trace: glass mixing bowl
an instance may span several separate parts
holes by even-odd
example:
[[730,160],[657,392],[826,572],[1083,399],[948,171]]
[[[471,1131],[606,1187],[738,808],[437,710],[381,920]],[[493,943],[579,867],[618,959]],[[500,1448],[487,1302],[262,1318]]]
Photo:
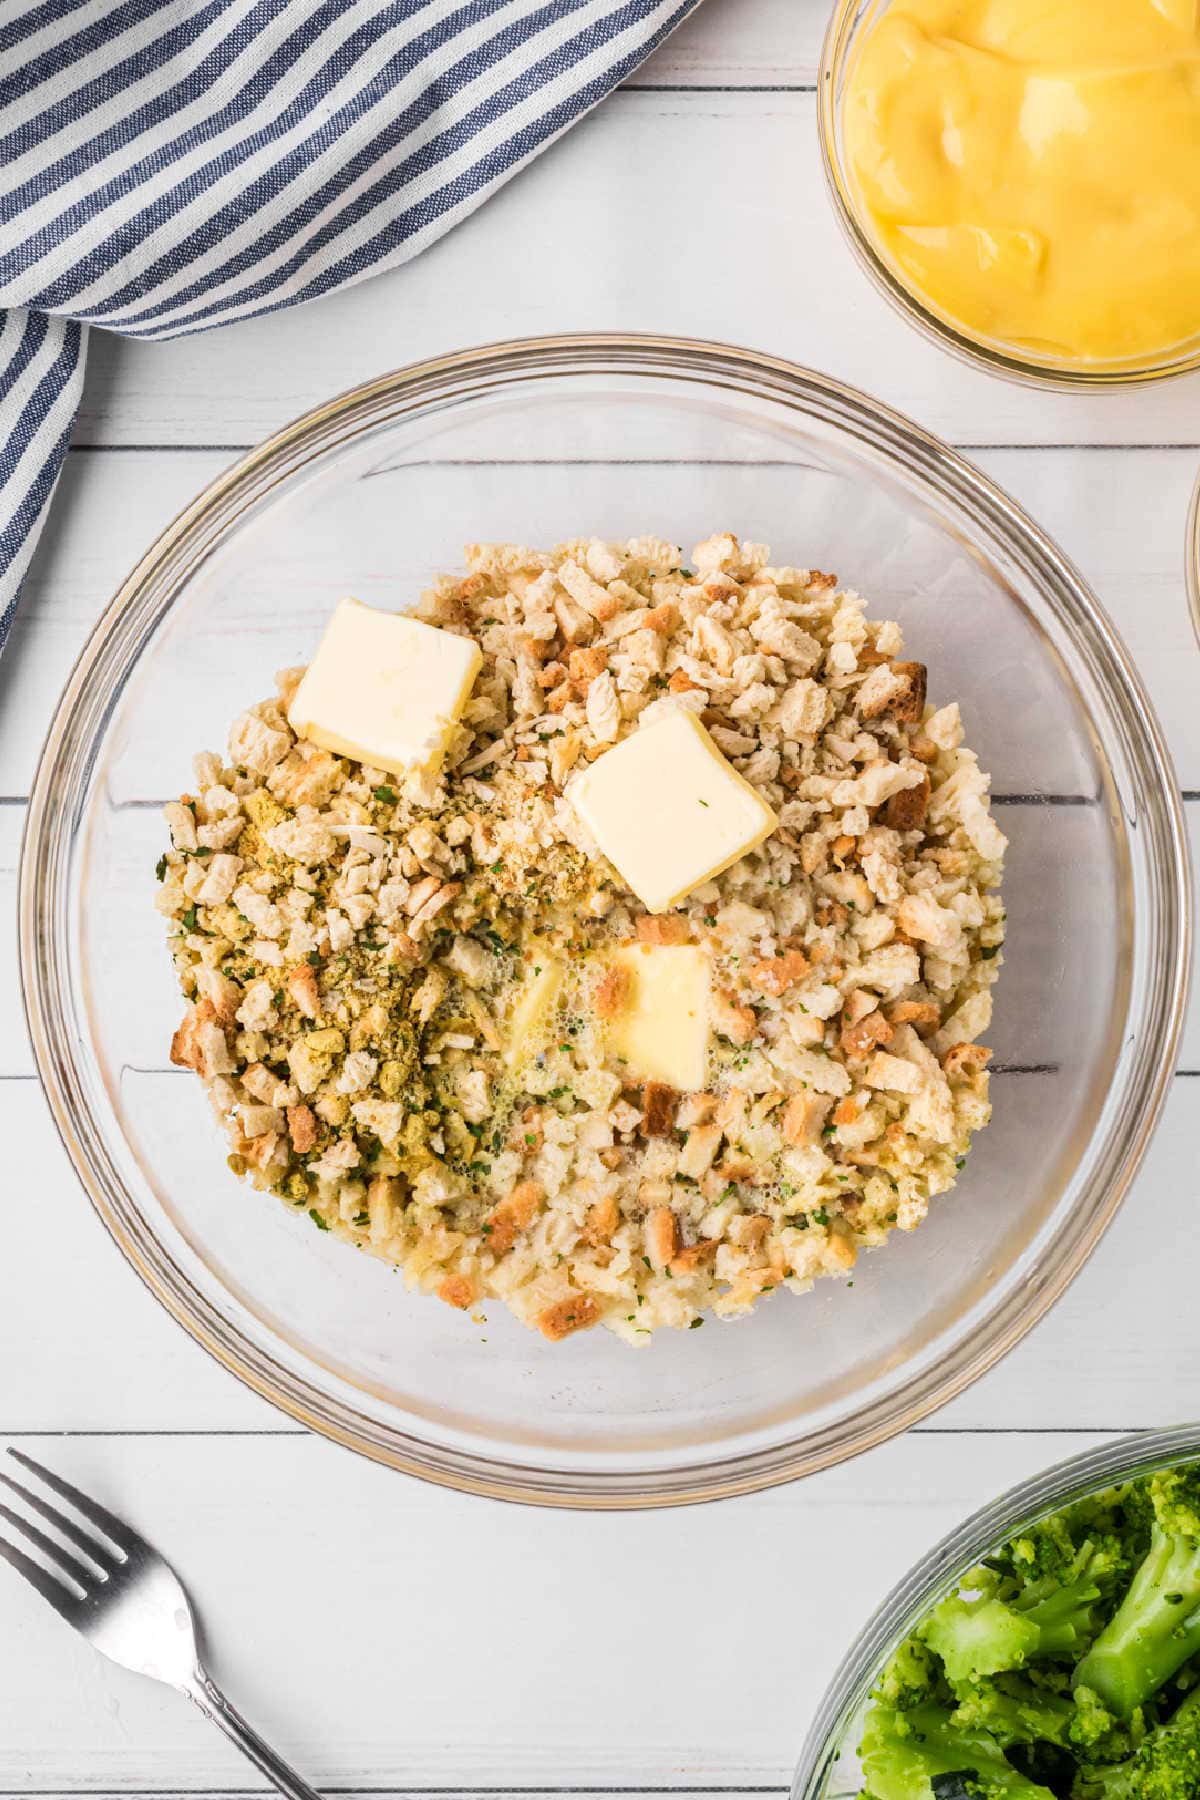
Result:
[[[1159,732],[1126,653],[1082,579],[1010,499],[938,441],[857,393],[787,363],[714,344],[583,336],[485,348],[396,372],[313,411],[222,475],[157,541],[108,607],[71,678],[51,728],[31,803],[21,882],[22,972],[38,1065],[67,1149],[111,1234],[166,1307],[232,1371],[311,1427],[402,1469],[489,1495],[609,1508],[702,1499],[796,1477],[883,1440],[948,1399],[1015,1343],[1079,1269],[1112,1216],[1146,1145],[1172,1065],[1187,972],[1187,873],[1180,813]],[[990,770],[1011,847],[1006,892],[1011,927],[995,1025],[994,1114],[953,1197],[937,1201],[924,1228],[861,1260],[852,1289],[827,1281],[803,1299],[777,1294],[749,1320],[663,1335],[638,1354],[600,1330],[550,1346],[493,1305],[486,1328],[407,1290],[390,1268],[314,1232],[309,1221],[233,1178],[199,1081],[168,1066],[166,1048],[181,1007],[154,902],[162,800],[189,787],[193,751],[220,745],[237,710],[272,689],[273,670],[307,658],[336,599],[349,592],[379,606],[410,602],[433,572],[460,566],[463,541],[659,533],[688,546],[718,528],[770,543],[780,559],[834,570],[905,627],[910,652],[929,662],[931,696],[962,701],[970,741]]]
[[961,1577],[1000,1545],[1047,1514],[1103,1488],[1200,1455],[1200,1426],[1194,1423],[1125,1437],[1065,1460],[1018,1485],[970,1517],[927,1554],[889,1594],[844,1659],[822,1701],[799,1759],[792,1787],[792,1800],[859,1800],[862,1770],[856,1752],[866,1698],[884,1662]]
[[889,4],[889,0],[836,0],[823,42],[818,75],[818,132],[827,185],[841,229],[862,268],[895,309],[927,337],[970,363],[1017,381],[1054,390],[1111,390],[1189,373],[1200,367],[1200,333],[1183,343],[1137,359],[1079,362],[1049,356],[1041,358],[1033,351],[971,333],[913,291],[882,252],[863,215],[846,152],[843,113],[848,74],[865,35]]

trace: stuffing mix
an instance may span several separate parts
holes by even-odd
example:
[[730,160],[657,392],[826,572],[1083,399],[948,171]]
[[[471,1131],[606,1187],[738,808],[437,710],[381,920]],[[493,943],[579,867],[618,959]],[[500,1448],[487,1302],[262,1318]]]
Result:
[[[997,886],[1006,842],[988,811],[988,777],[963,742],[958,705],[927,706],[925,665],[905,658],[899,625],[867,619],[862,599],[819,571],[771,565],[768,549],[718,534],[696,548],[686,568],[676,546],[653,539],[571,541],[549,552],[502,544],[469,547],[466,577],[440,577],[416,610],[422,621],[477,640],[485,661],[439,773],[393,777],[297,739],[285,716],[301,670],[233,723],[226,757],[199,755],[194,790],[166,808],[172,843],[157,868],[173,958],[188,1005],[170,1056],[201,1076],[230,1141],[229,1167],[309,1216],[315,1225],[401,1267],[412,1284],[463,1310],[495,1296],[553,1341],[600,1322],[636,1346],[658,1329],[748,1313],[761,1295],[852,1271],[858,1253],[922,1222],[931,1197],[952,1187],[973,1133],[989,1119],[986,1032],[1005,923]],[[648,915],[588,837],[566,794],[572,774],[672,707],[698,713],[721,752],[778,815],[769,838],[670,912]],[[707,1076],[699,1092],[634,1080],[608,1048],[605,1020],[623,1004],[613,947],[637,943],[702,946],[712,964]],[[545,965],[564,972],[532,1030]]]

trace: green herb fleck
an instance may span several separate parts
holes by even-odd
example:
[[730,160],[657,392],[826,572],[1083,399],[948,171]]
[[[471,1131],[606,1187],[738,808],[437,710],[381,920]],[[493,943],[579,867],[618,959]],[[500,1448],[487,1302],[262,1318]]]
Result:
[[320,1230],[325,1231],[329,1231],[329,1224],[315,1208],[308,1208],[309,1216]]
[[160,883],[164,881],[167,868],[167,857],[165,852],[158,860],[155,866],[156,879]]
[[395,805],[397,797],[394,791],[389,785],[382,784],[373,789],[374,798],[384,804]]

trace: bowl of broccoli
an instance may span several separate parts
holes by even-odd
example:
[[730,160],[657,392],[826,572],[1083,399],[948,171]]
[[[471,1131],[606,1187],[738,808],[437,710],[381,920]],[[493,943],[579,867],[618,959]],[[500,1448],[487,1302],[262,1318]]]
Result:
[[823,1702],[797,1768],[792,1800],[1200,1800],[1200,1424],[1133,1436],[1057,1465],[980,1511],[926,1556],[885,1601],[841,1666]]

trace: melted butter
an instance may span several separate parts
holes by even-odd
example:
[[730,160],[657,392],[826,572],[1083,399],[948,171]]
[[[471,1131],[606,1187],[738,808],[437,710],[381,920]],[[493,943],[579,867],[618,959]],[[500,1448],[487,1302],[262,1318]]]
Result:
[[705,1087],[710,1031],[711,958],[706,950],[696,945],[659,946],[636,944],[619,948],[612,957],[612,965],[624,973],[629,987],[623,1006],[607,1027],[607,1047],[637,1080],[660,1080],[686,1093]]
[[865,36],[848,73],[844,117],[847,160],[861,221],[904,286],[966,333],[1048,360],[1076,364],[1142,361],[1184,344],[1200,333],[1200,7],[1197,0],[893,0]]
[[510,1067],[517,1069],[535,1058],[548,1038],[566,972],[562,959],[554,953],[543,939],[531,936],[525,947],[524,959],[527,966],[522,982],[513,996],[512,1008],[504,1035],[504,1060]]

